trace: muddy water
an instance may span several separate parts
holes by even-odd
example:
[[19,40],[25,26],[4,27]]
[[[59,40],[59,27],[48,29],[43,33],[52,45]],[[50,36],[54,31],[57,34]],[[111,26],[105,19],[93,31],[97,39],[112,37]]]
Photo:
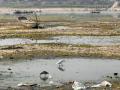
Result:
[[9,45],[25,44],[40,43],[58,43],[73,44],[83,44],[98,45],[115,45],[120,44],[120,36],[60,36],[56,37],[49,38],[51,39],[49,40],[33,40],[22,38],[14,38],[4,39],[0,39],[0,46]]
[[[53,77],[52,79],[54,82],[54,84],[58,84],[61,82],[66,82],[72,80],[80,80],[78,81],[87,80],[98,80],[102,78],[100,77],[104,77],[103,76],[112,74],[115,72],[116,72],[120,73],[120,62],[119,60],[101,59],[97,59],[79,58],[74,58],[70,59],[66,58],[59,59],[61,58],[58,58],[54,59],[39,59],[20,61],[15,62],[9,61],[0,61],[0,86],[16,86],[18,83],[23,82],[27,82],[36,83],[42,85],[47,85],[47,81],[46,83],[41,80],[40,80],[39,76],[40,72],[44,71],[45,70],[49,72],[52,76]],[[60,60],[65,60],[65,62],[63,64],[64,71],[60,71],[58,68],[58,66],[56,63]],[[12,69],[11,71],[7,70],[10,67]],[[14,73],[9,73],[12,71]]]

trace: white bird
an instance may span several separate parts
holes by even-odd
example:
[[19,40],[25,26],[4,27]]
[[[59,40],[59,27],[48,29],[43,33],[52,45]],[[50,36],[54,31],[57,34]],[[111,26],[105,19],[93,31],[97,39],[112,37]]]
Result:
[[83,85],[83,84],[76,81],[75,80],[72,86],[73,89],[76,90],[83,90],[87,88]]
[[63,62],[65,62],[65,60],[59,60],[56,64],[58,65],[58,69],[61,71],[65,71],[65,68],[64,70],[63,65],[64,67]]
[[60,60],[55,64],[61,64],[66,60]]

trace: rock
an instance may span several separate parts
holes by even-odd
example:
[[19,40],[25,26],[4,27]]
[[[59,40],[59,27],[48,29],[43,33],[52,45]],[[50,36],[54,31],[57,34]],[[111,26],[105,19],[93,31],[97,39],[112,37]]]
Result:
[[12,70],[10,67],[8,69],[9,71]]
[[37,86],[37,84],[27,83],[21,83],[23,82],[19,83],[17,86],[19,87],[24,86]]
[[107,86],[111,87],[113,85],[111,83],[107,81],[103,81],[102,83],[101,81],[101,86],[103,86],[107,87]]
[[86,88],[83,84],[76,81],[75,80],[72,86],[73,89],[76,90],[85,90]]
[[97,84],[90,87],[96,88],[99,87],[111,87],[113,85],[111,83],[107,81],[105,81],[101,82],[100,84]]
[[49,84],[52,85],[55,83],[53,81],[49,81]]

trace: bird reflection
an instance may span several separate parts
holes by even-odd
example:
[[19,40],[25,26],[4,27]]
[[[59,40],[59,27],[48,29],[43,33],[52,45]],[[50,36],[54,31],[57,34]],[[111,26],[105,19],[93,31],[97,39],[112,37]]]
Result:
[[62,67],[58,67],[58,68],[60,71],[64,71],[66,70]]

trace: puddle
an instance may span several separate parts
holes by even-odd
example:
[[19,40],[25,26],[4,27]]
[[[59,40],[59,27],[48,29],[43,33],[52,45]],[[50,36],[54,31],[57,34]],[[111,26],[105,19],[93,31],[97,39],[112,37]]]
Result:
[[34,40],[22,38],[14,38],[4,39],[0,39],[0,46],[9,45],[25,44],[42,43],[58,43],[73,44],[83,44],[98,45],[116,45],[120,44],[120,36],[59,36],[57,37],[53,37],[48,40]]
[[56,43],[60,43],[73,44],[83,44],[98,45],[111,45],[120,44],[120,36],[58,36],[60,37],[55,37],[52,39],[56,39]]
[[33,41],[29,39],[25,39],[15,38],[10,38],[6,39],[0,39],[0,46],[9,45],[13,45],[22,44],[26,44],[33,43]]
[[50,40],[34,40],[23,38],[10,38],[6,39],[0,39],[0,46],[11,45],[23,44],[27,44],[40,43],[54,43],[56,41]]
[[[2,73],[2,75],[0,75],[0,86],[16,86],[18,83],[23,82],[27,82],[36,83],[41,85],[45,85],[41,79],[40,81],[40,72],[44,71],[44,70],[49,72],[52,76],[53,78],[54,84],[58,84],[61,82],[65,82],[73,80],[85,81],[86,80],[97,80],[101,79],[101,77],[111,74],[112,74],[115,72],[116,72],[120,73],[120,62],[119,60],[101,59],[97,59],[79,58],[71,58],[73,59],[63,58],[60,59],[58,58],[54,59],[39,59],[31,60],[26,61],[26,60],[14,62],[5,62],[7,63],[1,61],[0,64],[0,73]],[[56,63],[60,60],[65,60],[65,62],[63,64],[65,70],[64,71],[60,71],[58,68],[57,64]],[[8,67],[12,68],[12,74],[9,74]]]

